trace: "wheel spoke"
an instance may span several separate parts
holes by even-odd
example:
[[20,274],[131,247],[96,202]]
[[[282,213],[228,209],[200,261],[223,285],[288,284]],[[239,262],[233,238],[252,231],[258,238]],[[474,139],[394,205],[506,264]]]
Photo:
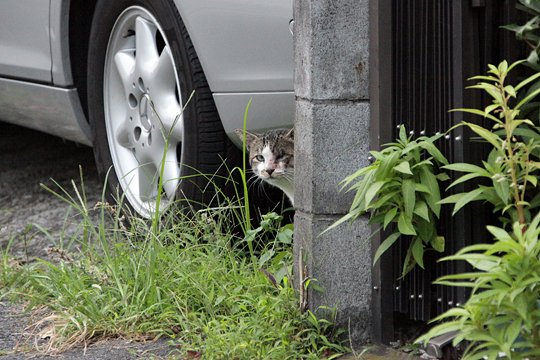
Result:
[[135,67],[135,62],[136,64],[135,58],[132,50],[122,50],[117,52],[114,56],[114,61],[122,82],[125,90],[129,89],[131,75],[133,74]]
[[156,112],[161,121],[163,132],[163,136],[167,136],[170,132],[173,140],[177,142],[181,141],[183,137],[183,125],[182,118],[177,116],[181,114],[181,106],[178,101],[176,95],[176,91],[177,87],[174,64],[172,58],[169,47],[167,45],[163,50],[152,78],[152,96]]
[[141,200],[145,202],[149,202],[154,201],[157,194],[157,180],[155,168],[151,162],[146,164],[141,164],[137,170],[137,175],[139,196]]
[[155,36],[157,27],[141,17],[136,18],[136,53],[137,65],[140,71],[152,71],[159,59],[159,55],[157,51]]
[[153,87],[153,91],[158,93],[159,96],[166,95],[175,95],[176,85],[176,73],[172,59],[172,55],[168,46],[165,46],[160,56],[153,74],[153,81],[155,84]]
[[124,147],[128,149],[132,149],[134,146],[132,142],[133,141],[131,135],[131,128],[132,128],[129,124],[127,120],[124,120],[114,131],[116,139],[117,140],[119,145]]
[[176,152],[174,148],[170,148],[167,152],[163,168],[163,187],[167,195],[168,199],[174,199],[176,191],[179,181],[179,168],[177,160]]
[[156,111],[159,116],[159,120],[161,123],[162,133],[161,135],[164,139],[168,136],[170,136],[169,143],[177,143],[182,141],[184,133],[183,121],[183,117],[181,113],[181,109],[178,103],[174,100],[162,105],[164,99],[159,99],[158,104],[155,104],[156,108]]

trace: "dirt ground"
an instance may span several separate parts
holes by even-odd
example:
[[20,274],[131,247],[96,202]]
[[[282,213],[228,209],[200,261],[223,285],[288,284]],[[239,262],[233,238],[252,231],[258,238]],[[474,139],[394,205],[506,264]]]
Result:
[[[47,257],[47,249],[58,245],[62,241],[68,241],[71,235],[77,232],[77,218],[69,210],[69,205],[42,188],[41,184],[58,190],[54,182],[73,193],[72,180],[80,186],[79,166],[82,170],[89,205],[93,206],[101,197],[102,186],[96,172],[91,148],[70,142],[38,132],[0,122],[0,246],[3,250],[10,242],[13,254],[21,261],[31,261],[36,257]],[[37,320],[24,313],[22,306],[2,301],[0,305],[0,359],[52,358],[32,351],[32,345],[24,342],[27,332],[27,327]],[[165,342],[132,343],[122,340],[115,340],[91,345],[86,349],[76,349],[54,358],[59,359],[117,359],[133,359],[166,358],[169,350]]]

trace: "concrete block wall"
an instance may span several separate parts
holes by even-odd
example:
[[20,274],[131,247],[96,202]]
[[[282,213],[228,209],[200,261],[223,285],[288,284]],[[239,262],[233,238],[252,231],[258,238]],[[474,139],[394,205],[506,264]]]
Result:
[[326,228],[346,213],[352,201],[353,193],[339,192],[339,181],[367,163],[369,144],[369,121],[370,117],[368,60],[369,56],[369,0],[294,0],[294,32],[296,116],[295,125],[295,242],[296,274],[303,273],[298,267],[300,255],[307,270],[307,276],[315,279],[325,292],[308,291],[308,303],[310,310],[315,311],[321,306],[338,307],[338,325],[349,329],[353,343],[360,344],[369,341],[371,337],[371,247],[369,239],[371,232],[366,219],[361,219],[351,225],[345,225],[321,235]]

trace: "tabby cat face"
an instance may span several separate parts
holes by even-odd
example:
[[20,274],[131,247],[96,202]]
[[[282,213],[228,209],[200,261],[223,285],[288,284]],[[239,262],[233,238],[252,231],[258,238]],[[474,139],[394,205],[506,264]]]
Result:
[[[271,130],[261,135],[252,133],[246,132],[246,143],[249,154],[250,163],[253,171],[258,177],[274,185],[279,186],[284,182],[292,182],[294,170],[294,129],[278,129]],[[241,129],[237,129],[235,133],[243,140],[243,133]]]

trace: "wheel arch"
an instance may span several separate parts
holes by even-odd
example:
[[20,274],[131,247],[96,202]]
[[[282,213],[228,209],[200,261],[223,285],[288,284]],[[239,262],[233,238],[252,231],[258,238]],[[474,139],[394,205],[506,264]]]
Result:
[[170,0],[174,2],[185,25],[211,89],[213,93],[235,93],[270,91],[293,91],[293,39],[289,29],[289,23],[292,19],[292,1],[274,0]]
[[91,28],[91,24],[97,0],[76,1],[72,0],[69,7],[69,55],[74,86],[77,88],[80,100],[85,115],[88,120],[87,81],[87,74],[88,56],[89,40]]

